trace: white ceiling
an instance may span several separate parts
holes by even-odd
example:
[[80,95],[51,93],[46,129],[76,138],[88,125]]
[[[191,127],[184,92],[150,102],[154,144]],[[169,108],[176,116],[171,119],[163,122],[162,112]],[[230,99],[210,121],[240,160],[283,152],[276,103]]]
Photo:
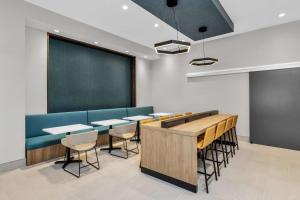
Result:
[[[129,0],[24,0],[26,1],[65,16],[84,23],[99,29],[103,30],[148,47],[152,48],[154,43],[160,42],[170,39],[175,39],[176,35],[176,31],[171,27],[136,4]],[[235,25],[235,32],[224,36],[237,34],[272,26],[293,21],[300,20],[300,11],[299,13],[300,4],[300,0],[219,0],[231,18]],[[180,39],[193,42],[188,38],[180,34]],[[283,18],[279,18],[278,14],[283,12],[287,15]],[[128,10],[124,11],[122,8],[123,5],[128,5]],[[155,23],[159,24],[158,28],[153,27]]]

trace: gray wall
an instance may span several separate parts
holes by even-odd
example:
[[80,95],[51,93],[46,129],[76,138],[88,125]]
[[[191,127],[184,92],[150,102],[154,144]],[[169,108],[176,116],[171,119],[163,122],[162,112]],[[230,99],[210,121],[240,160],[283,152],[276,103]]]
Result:
[[193,46],[189,54],[185,54],[173,56],[162,56],[160,60],[152,61],[152,96],[153,104],[157,110],[162,111],[178,112],[187,111],[202,111],[212,109],[218,109],[222,112],[235,113],[240,115],[238,126],[238,134],[244,136],[249,136],[249,78],[248,73],[231,75],[207,77],[191,78],[187,79],[184,75],[188,72],[202,71],[218,69],[253,66],[300,61],[300,22],[295,22],[260,30],[207,42],[206,45],[206,55],[218,58],[220,63],[210,67],[192,67],[188,65],[189,61],[202,55],[202,46],[199,44]]
[[300,86],[300,68],[294,68],[292,69],[287,69],[256,72],[251,72],[249,77],[250,81],[250,122],[251,126],[250,131],[250,140],[254,143],[290,149],[300,150],[300,143],[299,124],[300,108],[298,105],[300,101],[299,84]]
[[25,136],[24,129],[25,98],[24,63],[24,31],[23,0],[0,0],[0,25],[1,29],[0,36],[0,164],[24,158],[25,141],[24,140]]
[[202,47],[200,44],[192,47],[191,53],[186,56],[181,56],[184,61],[184,66],[188,72],[219,69],[254,66],[274,64],[300,61],[300,21],[290,23],[250,32],[234,36],[216,40],[205,43],[206,49],[206,55],[220,59],[218,63],[212,67],[189,67],[188,62],[192,59],[202,56]]
[[[26,114],[40,114],[47,113],[47,32],[28,27],[26,27],[26,41],[25,50],[26,54],[25,61],[26,94]],[[143,106],[152,105],[151,98],[151,67],[149,61],[141,58],[137,58],[136,63],[136,76],[137,98],[137,106]]]

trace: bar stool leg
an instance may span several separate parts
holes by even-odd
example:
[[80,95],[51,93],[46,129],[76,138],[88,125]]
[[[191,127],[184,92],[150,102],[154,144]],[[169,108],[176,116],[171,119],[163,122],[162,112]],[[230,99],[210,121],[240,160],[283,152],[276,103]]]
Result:
[[205,159],[206,161],[206,150],[205,153],[203,149],[202,152],[202,156],[203,154],[202,159],[204,167],[204,174],[205,178],[206,192],[209,193],[208,189],[208,185],[207,181],[208,181],[207,177],[206,166]]
[[235,149],[236,143],[234,138],[233,129],[230,130],[231,140],[233,141],[231,141],[233,145],[231,145],[233,150],[233,154],[235,155]]
[[218,156],[217,145],[215,141],[214,143],[214,147],[216,148],[214,148],[216,155],[217,168],[218,176],[220,176],[220,170]]
[[233,153],[232,146],[231,142],[232,144],[232,137],[231,139],[230,129],[227,133],[228,134],[229,144],[230,152],[232,159],[233,157]]
[[236,141],[237,150],[239,150],[238,137],[237,139],[236,127],[233,128],[234,132]]
[[[214,173],[216,181],[218,180],[217,176],[217,172],[216,168],[215,163],[216,162],[214,158],[213,148],[213,144],[211,144],[211,154],[213,162]],[[218,163],[217,164],[218,166]]]
[[220,137],[221,143],[222,152],[223,156],[223,160],[225,168],[227,167],[226,164],[226,159],[225,154],[224,143],[222,138],[224,137],[222,136]]
[[226,143],[225,136],[226,132],[225,134],[223,134],[222,138],[223,136],[223,140],[225,147],[225,152],[227,164],[229,164],[228,153],[226,152],[228,152]]

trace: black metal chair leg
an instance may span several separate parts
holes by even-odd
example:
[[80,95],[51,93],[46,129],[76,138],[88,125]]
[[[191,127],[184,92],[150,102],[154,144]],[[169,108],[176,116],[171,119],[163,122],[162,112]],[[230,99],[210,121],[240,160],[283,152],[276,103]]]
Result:
[[218,176],[220,176],[220,170],[218,156],[217,145],[215,142],[214,145],[215,148],[214,148],[216,156],[217,168]]
[[226,160],[224,147],[224,143],[222,138],[224,138],[222,136],[220,137],[221,143],[222,152],[223,156],[223,160],[225,168],[227,167],[226,164]]
[[236,143],[234,138],[233,129],[230,130],[231,139],[231,143],[232,145],[231,144],[233,151],[234,156],[235,154],[235,149]]
[[229,145],[231,157],[233,158],[233,153],[232,146],[233,148],[232,144],[232,140],[230,130],[226,133],[228,134]]
[[205,153],[203,149],[202,151],[203,155],[202,159],[204,167],[204,174],[205,178],[206,192],[209,193],[208,186],[208,179],[206,169],[206,165],[205,161],[206,157],[205,158],[206,152]]
[[225,145],[225,152],[227,164],[229,164],[228,153],[226,152],[228,152],[225,138],[225,134],[223,134],[222,138],[223,136],[223,141]]
[[[213,162],[213,164],[214,172],[213,172],[215,176],[216,182],[218,180],[217,175],[216,168],[215,164],[216,162],[214,158],[213,147],[211,147],[211,154]],[[212,143],[211,145],[213,145]],[[218,166],[218,163],[217,164]]]
[[236,127],[234,127],[233,130],[234,130],[235,138],[236,142],[237,150],[239,150],[239,145],[236,131]]

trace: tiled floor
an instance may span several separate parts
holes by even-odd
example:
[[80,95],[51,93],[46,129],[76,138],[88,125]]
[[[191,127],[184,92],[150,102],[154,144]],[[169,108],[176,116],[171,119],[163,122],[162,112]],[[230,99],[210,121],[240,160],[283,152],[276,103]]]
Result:
[[244,142],[240,142],[240,149],[234,158],[230,159],[229,167],[221,169],[221,178],[217,181],[213,180],[209,185],[210,193],[206,194],[204,190],[203,177],[199,178],[200,189],[197,194],[192,193],[167,183],[143,174],[139,171],[139,155],[126,160],[114,157],[102,152],[99,157],[101,162],[101,170],[97,171],[92,168],[87,168],[80,179],[78,179],[66,173],[58,166],[53,165],[53,162],[43,164],[28,168],[14,170],[0,174],[0,200],[97,200],[101,199],[116,200],[126,200],[130,199],[137,200],[166,200],[170,199],[175,200],[206,200],[210,199],[221,200],[278,200],[300,200],[300,152],[251,144]]

